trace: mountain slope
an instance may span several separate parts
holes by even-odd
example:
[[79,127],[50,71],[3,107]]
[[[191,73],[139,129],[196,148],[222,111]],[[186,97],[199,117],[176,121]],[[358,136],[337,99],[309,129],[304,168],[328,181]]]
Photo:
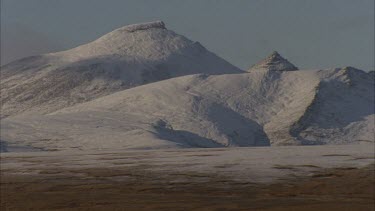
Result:
[[248,146],[326,144],[341,144],[362,141],[374,141],[374,81],[368,73],[352,68],[336,68],[338,69],[295,71],[273,71],[255,70],[249,73],[211,76],[205,75],[194,75],[175,78],[122,91],[46,115],[10,118],[3,121],[2,126],[6,130],[1,136],[2,140],[51,149],[63,149],[78,148],[82,149],[117,148],[212,147]]
[[351,67],[334,69],[332,73],[325,73],[324,78],[328,78],[320,82],[315,98],[299,121],[294,124],[291,133],[295,134],[303,141],[309,141],[310,137],[314,137],[315,142],[320,142],[325,143],[327,139],[331,142],[342,142],[336,138],[337,134],[341,134],[343,139],[352,140],[356,139],[373,140],[375,135],[374,130],[374,104],[374,81],[370,74]]
[[22,113],[47,113],[79,103],[84,102],[122,90],[148,83],[179,76],[200,73],[213,74],[238,73],[242,71],[205,49],[200,43],[192,41],[167,29],[162,21],[130,25],[117,29],[90,43],[66,51],[25,58],[1,67],[1,83],[2,117],[5,117]]

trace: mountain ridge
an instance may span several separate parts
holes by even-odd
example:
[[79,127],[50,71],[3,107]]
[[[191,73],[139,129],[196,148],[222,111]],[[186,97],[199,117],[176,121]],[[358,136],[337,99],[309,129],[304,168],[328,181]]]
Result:
[[[228,147],[294,145],[349,144],[359,143],[363,141],[373,142],[374,126],[374,82],[367,73],[359,70],[347,70],[347,68],[334,68],[336,69],[300,71],[273,71],[255,70],[248,73],[221,75],[207,75],[203,74],[178,77],[128,89],[46,115],[22,116],[5,119],[1,125],[8,130],[2,134],[1,140],[17,140],[24,144],[51,149],[67,149],[76,148],[84,149],[115,148],[147,149],[201,147]],[[34,135],[27,135],[30,131],[34,131]],[[40,142],[43,138],[51,141]]]

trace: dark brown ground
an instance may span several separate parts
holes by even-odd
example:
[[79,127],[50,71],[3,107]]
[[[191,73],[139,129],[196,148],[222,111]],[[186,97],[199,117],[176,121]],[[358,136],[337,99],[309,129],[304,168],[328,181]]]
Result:
[[41,172],[39,176],[13,175],[2,171],[1,184],[1,210],[134,210],[138,211],[147,210],[273,210],[287,211],[294,210],[315,211],[334,210],[338,211],[375,210],[374,191],[374,165],[360,169],[330,169],[318,172],[314,176],[307,178],[296,178],[273,184],[238,183],[226,178],[196,173],[188,173],[158,175],[140,170],[128,169],[107,169],[63,170],[50,170]]

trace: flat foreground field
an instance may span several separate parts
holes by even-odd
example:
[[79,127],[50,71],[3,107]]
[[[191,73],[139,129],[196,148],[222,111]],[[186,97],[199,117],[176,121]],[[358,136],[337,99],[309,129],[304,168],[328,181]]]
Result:
[[375,210],[375,185],[373,145],[352,145],[344,146],[278,147],[218,149],[133,151],[118,152],[49,152],[5,153],[1,154],[1,210],[308,210]]

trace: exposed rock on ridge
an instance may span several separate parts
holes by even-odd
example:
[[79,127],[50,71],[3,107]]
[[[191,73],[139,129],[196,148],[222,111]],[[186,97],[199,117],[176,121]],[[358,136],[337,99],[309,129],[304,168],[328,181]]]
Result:
[[118,30],[125,30],[129,32],[133,32],[139,30],[144,30],[152,28],[157,28],[166,29],[165,25],[163,21],[156,21],[152,22],[138,24],[134,24],[123,27]]

